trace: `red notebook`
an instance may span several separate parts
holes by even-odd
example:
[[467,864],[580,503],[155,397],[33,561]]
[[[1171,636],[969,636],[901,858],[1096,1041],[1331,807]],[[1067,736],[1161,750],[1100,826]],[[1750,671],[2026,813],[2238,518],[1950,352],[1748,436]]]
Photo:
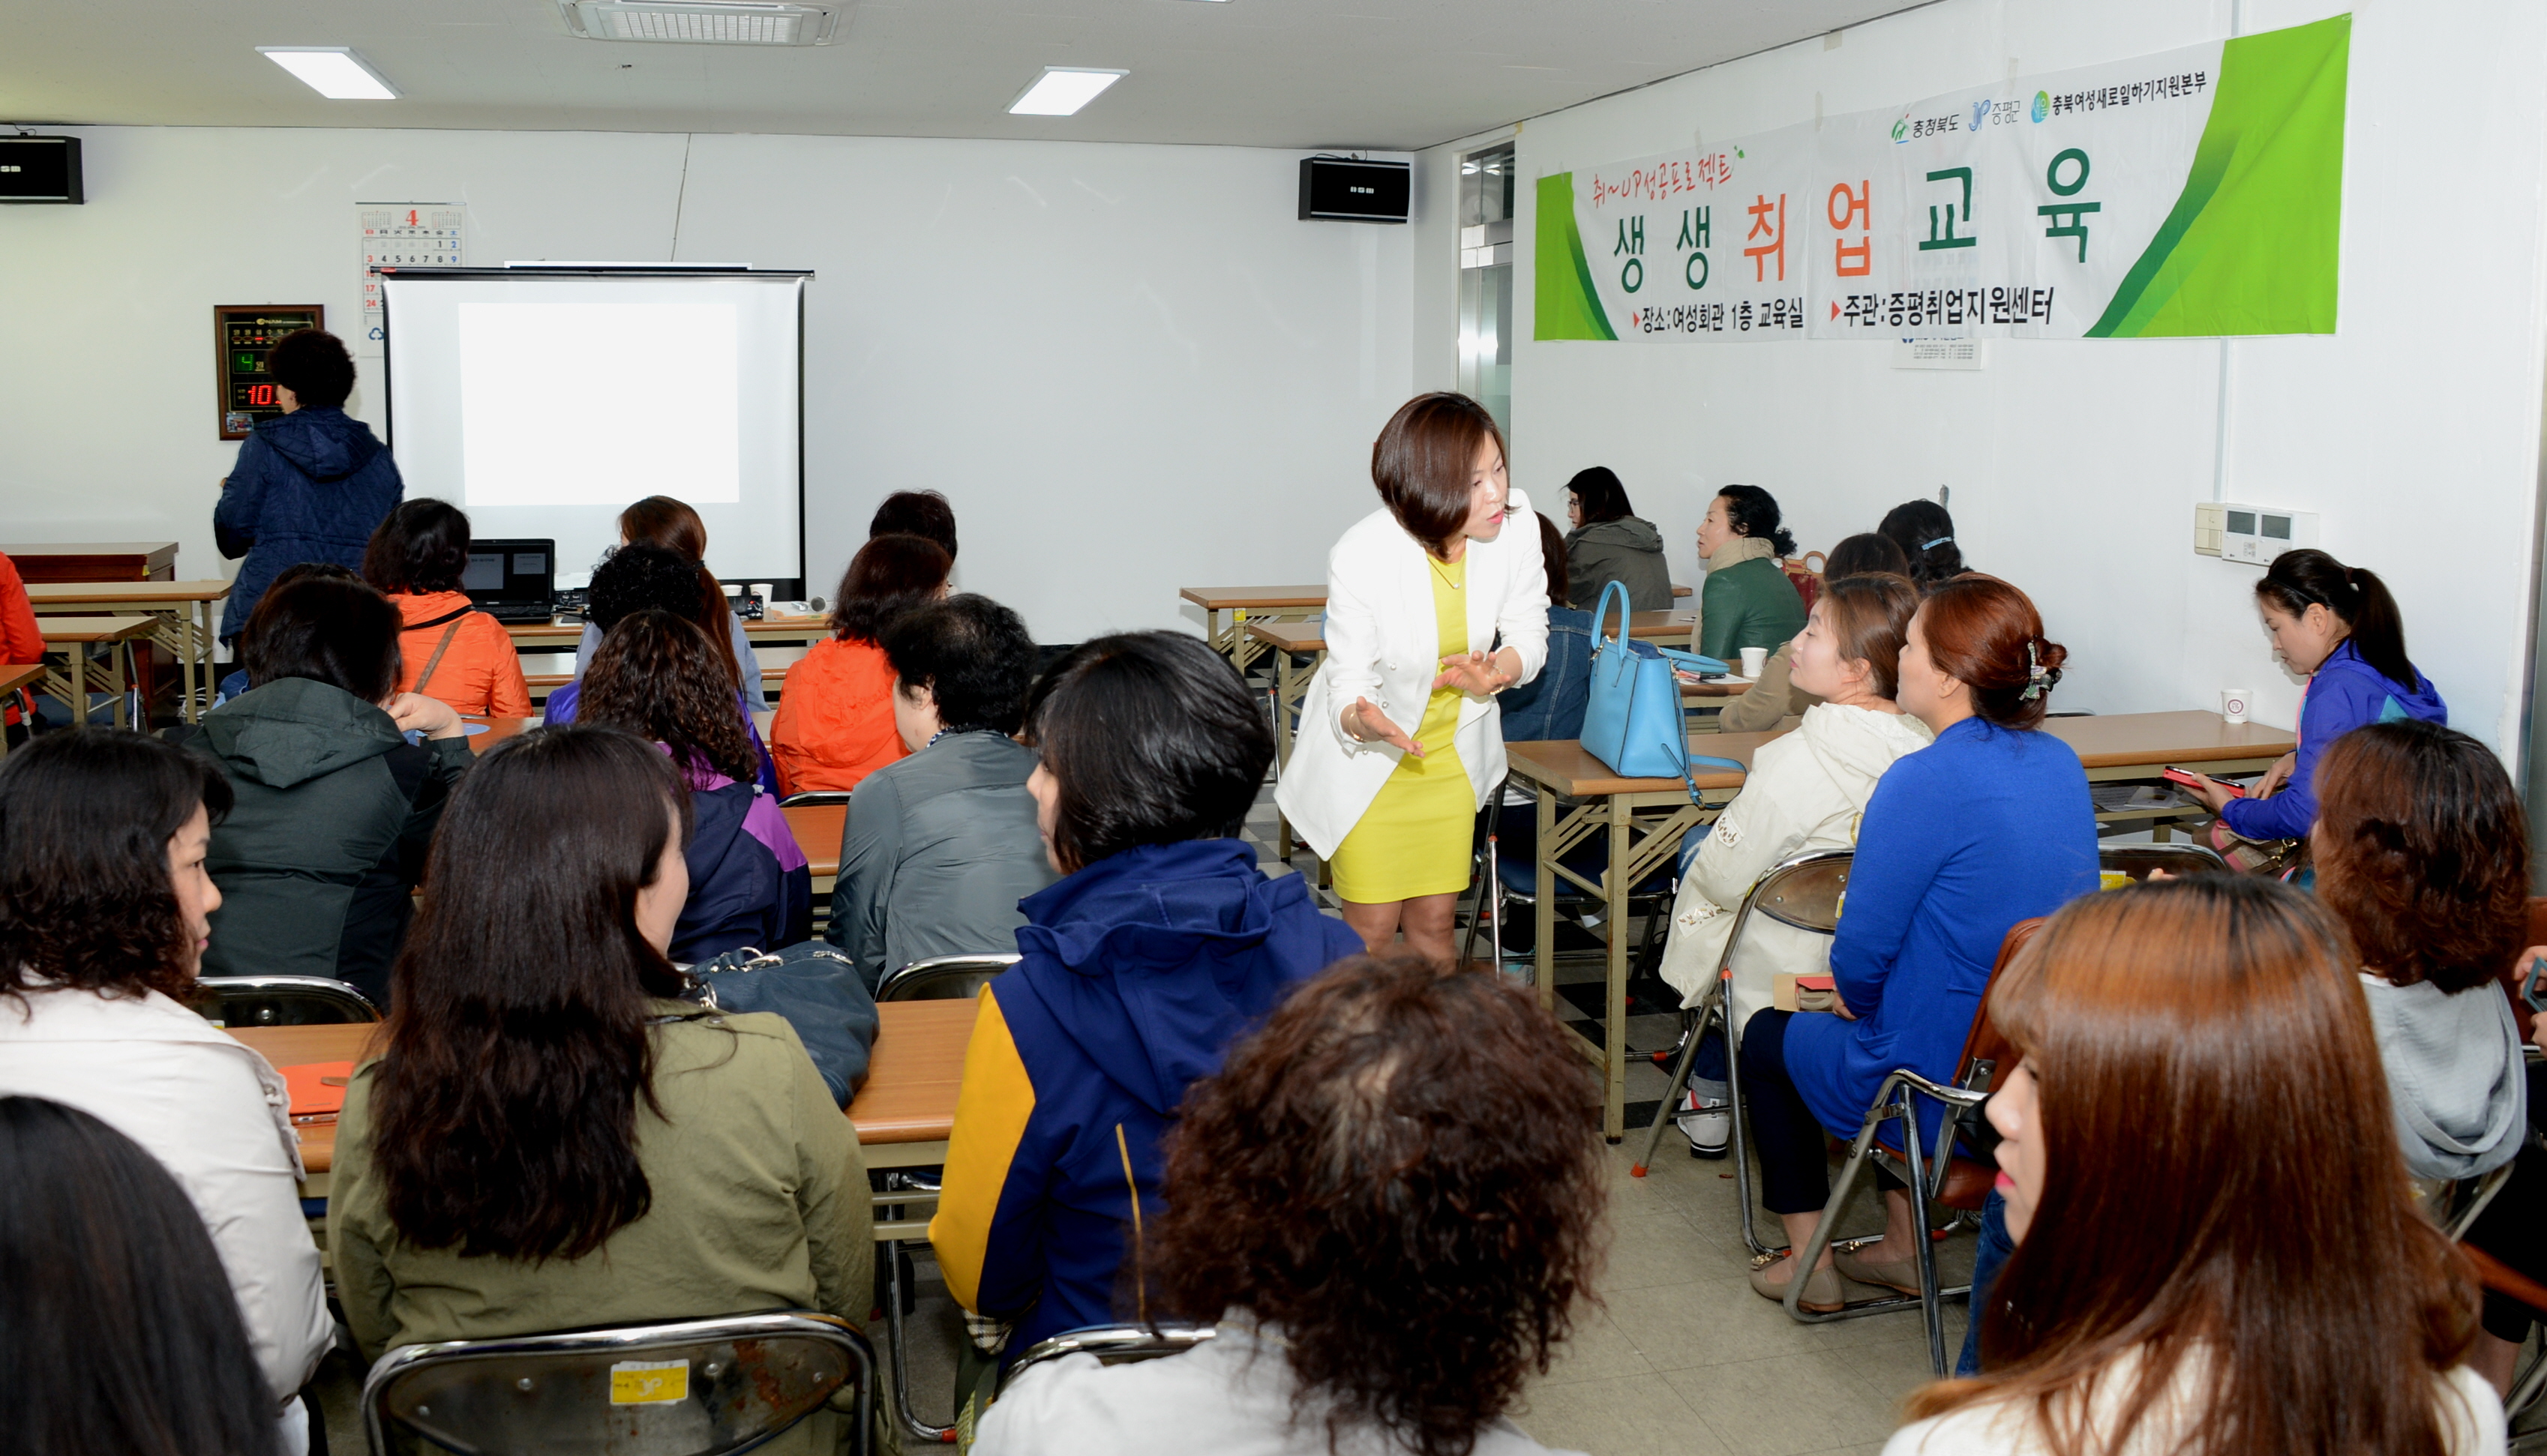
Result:
[[289,1066],[278,1069],[287,1082],[291,1099],[290,1112],[296,1121],[321,1118],[331,1120],[341,1111],[346,1087],[356,1066],[351,1061]]

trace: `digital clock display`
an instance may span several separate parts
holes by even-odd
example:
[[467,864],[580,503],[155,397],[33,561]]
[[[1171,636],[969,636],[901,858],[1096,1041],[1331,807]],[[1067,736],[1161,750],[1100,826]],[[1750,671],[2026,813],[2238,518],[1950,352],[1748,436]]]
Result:
[[283,414],[274,383],[267,370],[267,358],[274,344],[286,335],[302,329],[324,327],[322,305],[219,305],[215,308],[220,433],[221,440],[244,440],[259,421]]

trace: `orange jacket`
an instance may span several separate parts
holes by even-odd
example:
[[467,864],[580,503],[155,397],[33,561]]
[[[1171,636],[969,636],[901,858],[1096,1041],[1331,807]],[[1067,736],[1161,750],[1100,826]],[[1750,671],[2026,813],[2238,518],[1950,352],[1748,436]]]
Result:
[[851,790],[872,771],[908,755],[894,725],[892,697],[897,679],[883,650],[871,642],[834,640],[821,642],[787,671],[769,740],[783,796],[818,790]]
[[[0,662],[17,665],[43,662],[44,646],[40,629],[22,579],[10,558],[0,554]],[[0,719],[12,725],[20,721],[23,692],[7,693],[5,707],[0,707]]]
[[[469,610],[470,598],[463,591],[390,595],[409,626],[400,637],[401,667],[399,688],[439,699],[466,717],[528,717],[532,711],[517,649],[499,622],[484,613]],[[419,680],[454,620],[446,620],[454,612],[463,612],[429,682],[419,688]]]

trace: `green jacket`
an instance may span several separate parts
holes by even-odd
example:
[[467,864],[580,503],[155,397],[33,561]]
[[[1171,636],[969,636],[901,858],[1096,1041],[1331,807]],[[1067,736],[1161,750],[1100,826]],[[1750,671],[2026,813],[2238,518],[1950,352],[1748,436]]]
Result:
[[1565,536],[1569,602],[1561,603],[1587,612],[1596,609],[1607,583],[1616,579],[1625,587],[1630,611],[1667,611],[1675,604],[1662,540],[1654,525],[1640,518],[1628,516],[1579,527]]
[[[333,1164],[327,1242],[346,1320],[367,1361],[399,1344],[794,1309],[831,1313],[863,1327],[873,1299],[873,1214],[868,1181],[857,1139],[786,1020],[771,1014],[701,1015],[697,1006],[664,1000],[656,1011],[688,1018],[659,1026],[655,1087],[663,1115],[638,1105],[639,1157],[653,1191],[650,1211],[585,1257],[534,1263],[410,1246],[391,1223],[373,1164],[369,1102],[381,1064],[376,1059],[359,1069],[347,1089]],[[823,1412],[760,1449],[774,1454],[828,1451],[841,1433]]]
[[1696,651],[1738,666],[1738,652],[1747,646],[1773,650],[1802,630],[1807,612],[1792,581],[1771,557],[1773,553],[1768,542],[1736,537],[1717,550],[1701,590],[1701,621]]
[[203,975],[316,975],[348,980],[386,1008],[389,973],[411,918],[411,892],[422,876],[427,848],[450,790],[473,760],[465,735],[409,745],[386,711],[330,684],[283,677],[227,701],[194,726],[171,728],[165,736],[218,764],[235,794],[235,808],[213,831],[207,867],[224,899],[214,915]]

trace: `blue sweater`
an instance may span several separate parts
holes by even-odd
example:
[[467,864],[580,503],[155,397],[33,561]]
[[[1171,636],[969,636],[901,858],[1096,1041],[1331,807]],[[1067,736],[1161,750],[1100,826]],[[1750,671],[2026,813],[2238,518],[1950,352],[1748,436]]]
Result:
[[2280,789],[2269,798],[2232,801],[2221,815],[2232,831],[2251,839],[2267,840],[2308,834],[2318,814],[2312,776],[2318,759],[2334,740],[2362,726],[2411,719],[2446,725],[2447,706],[2427,678],[2415,669],[2413,689],[2405,688],[2365,661],[2347,639],[2320,665],[2304,692],[2295,767]]
[[[1837,990],[1858,1020],[1823,1013],[1797,1015],[1785,1041],[1788,1071],[1818,1121],[1838,1137],[1854,1137],[1885,1076],[1905,1068],[1942,1083],[1952,1079],[2005,933],[2020,920],[2043,915],[2099,887],[2096,826],[2084,770],[2068,745],[2047,733],[2007,729],[1974,717],[1947,728],[1930,746],[1897,760],[1881,779],[1863,816],[1853,868],[1829,962]],[[1923,1124],[1933,1136],[1939,1110],[1931,1105]]]
[[358,569],[369,538],[402,496],[402,482],[392,456],[364,423],[335,408],[307,407],[261,422],[242,446],[214,512],[217,543],[225,558],[245,556],[226,603],[219,635],[224,642],[236,638],[263,592],[283,567],[304,562],[332,562]]
[[1300,877],[1266,878],[1251,846],[1234,838],[1140,846],[1090,865],[1019,902],[1028,922],[1014,933],[1022,960],[986,988],[969,1048],[932,1240],[950,1291],[964,1308],[1016,1321],[1010,1356],[1059,1331],[1113,1321],[1117,1271],[1130,1254],[1134,1188],[1149,1220],[1157,1219],[1164,1159],[1160,1144],[1192,1082],[1218,1071],[1226,1051],[1298,984],[1363,946],[1344,922],[1320,913]]

